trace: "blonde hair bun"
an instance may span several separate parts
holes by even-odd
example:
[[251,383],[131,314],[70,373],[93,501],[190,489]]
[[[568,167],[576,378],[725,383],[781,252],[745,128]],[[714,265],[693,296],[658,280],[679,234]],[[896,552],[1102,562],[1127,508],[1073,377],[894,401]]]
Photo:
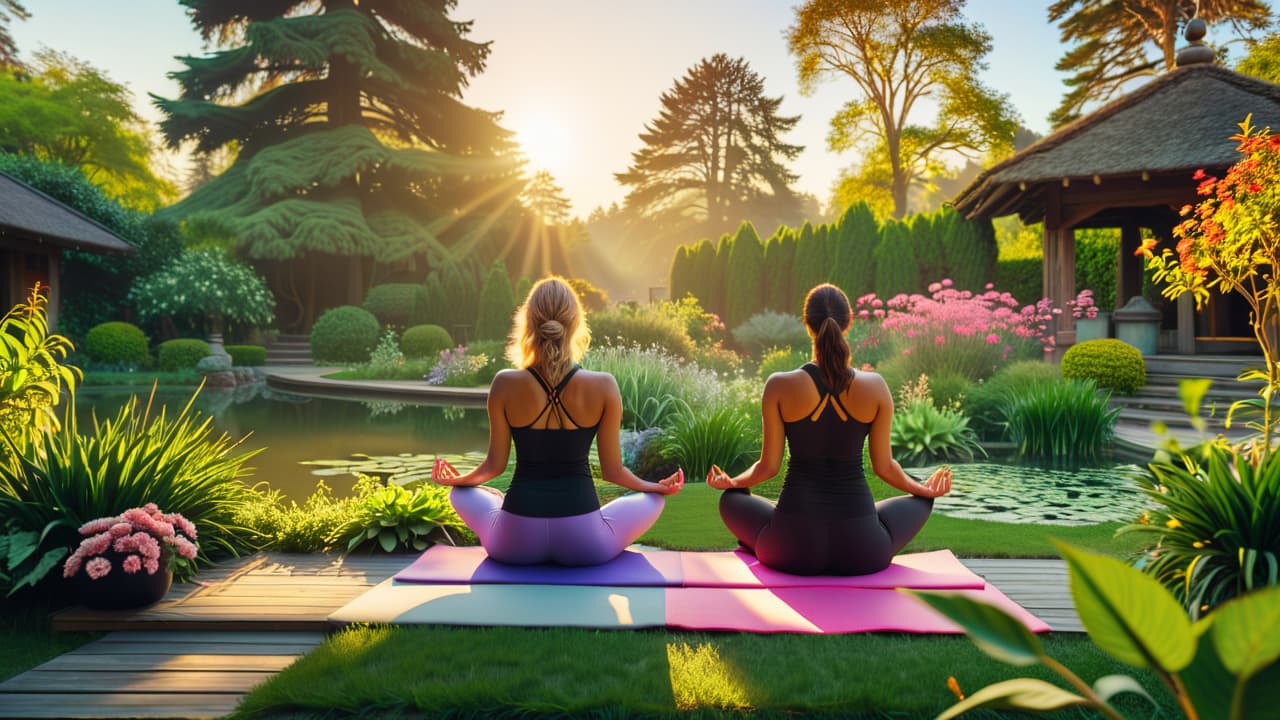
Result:
[[551,340],[559,340],[565,335],[565,329],[562,323],[556,320],[547,320],[540,324],[538,328],[538,332],[540,337]]

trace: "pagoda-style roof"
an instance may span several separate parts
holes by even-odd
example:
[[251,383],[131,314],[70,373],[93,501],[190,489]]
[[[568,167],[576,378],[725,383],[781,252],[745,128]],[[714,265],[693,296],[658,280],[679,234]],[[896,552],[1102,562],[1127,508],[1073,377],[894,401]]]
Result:
[[101,225],[70,207],[7,174],[0,172],[0,236],[13,235],[22,240],[33,240],[57,247],[102,253],[132,253],[134,247]]
[[1148,183],[1183,182],[1194,189],[1193,173],[1199,168],[1222,170],[1240,158],[1230,137],[1246,116],[1252,113],[1254,125],[1280,124],[1280,86],[1210,64],[1193,64],[1170,71],[1134,91],[1077,120],[980,174],[951,203],[966,217],[993,217],[1018,213],[1026,223],[1043,219],[1046,202],[1044,190],[1049,183],[1067,187],[1089,182],[1100,190],[1117,187],[1117,181],[1131,187]]

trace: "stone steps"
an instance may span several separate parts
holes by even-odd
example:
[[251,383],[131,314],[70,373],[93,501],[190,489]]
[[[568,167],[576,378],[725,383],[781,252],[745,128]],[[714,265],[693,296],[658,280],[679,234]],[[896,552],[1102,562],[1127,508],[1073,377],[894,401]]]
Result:
[[279,335],[273,343],[267,347],[267,365],[274,366],[286,365],[293,366],[309,366],[314,364],[310,349],[310,339],[308,335]]

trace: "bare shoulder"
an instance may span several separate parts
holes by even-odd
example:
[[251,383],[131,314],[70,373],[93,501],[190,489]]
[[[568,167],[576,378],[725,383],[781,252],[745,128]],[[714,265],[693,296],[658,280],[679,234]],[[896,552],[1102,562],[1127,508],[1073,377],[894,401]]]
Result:
[[796,370],[775,372],[768,377],[765,383],[764,392],[765,396],[789,392],[810,382],[807,373],[801,369]]
[[615,378],[610,373],[581,369],[574,375],[575,381],[582,382],[594,388],[601,390],[616,389],[617,383]]
[[864,370],[860,370],[854,373],[852,384],[853,386],[864,392],[879,394],[889,394],[887,383],[881,375],[873,371]]
[[491,388],[496,389],[503,387],[508,387],[522,379],[528,376],[527,371],[523,370],[509,368],[501,370],[496,374],[491,382]]

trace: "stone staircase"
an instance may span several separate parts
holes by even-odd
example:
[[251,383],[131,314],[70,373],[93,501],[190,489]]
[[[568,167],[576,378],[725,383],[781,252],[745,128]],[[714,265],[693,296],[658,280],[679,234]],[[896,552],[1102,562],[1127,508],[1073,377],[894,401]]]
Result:
[[267,356],[266,365],[271,366],[310,366],[314,364],[310,352],[309,335],[289,335],[281,334],[267,348]]
[[1207,420],[1209,433],[1225,432],[1229,436],[1241,435],[1242,427],[1237,422],[1229,432],[1223,425],[1230,405],[1237,400],[1257,397],[1261,383],[1243,383],[1235,379],[1244,368],[1263,365],[1262,357],[1240,356],[1180,356],[1158,355],[1146,357],[1147,385],[1130,396],[1112,395],[1112,406],[1121,408],[1117,431],[1125,427],[1148,430],[1154,422],[1162,422],[1172,430],[1191,430],[1192,426],[1178,393],[1179,380],[1191,378],[1207,378],[1213,381],[1201,404],[1200,415]]

